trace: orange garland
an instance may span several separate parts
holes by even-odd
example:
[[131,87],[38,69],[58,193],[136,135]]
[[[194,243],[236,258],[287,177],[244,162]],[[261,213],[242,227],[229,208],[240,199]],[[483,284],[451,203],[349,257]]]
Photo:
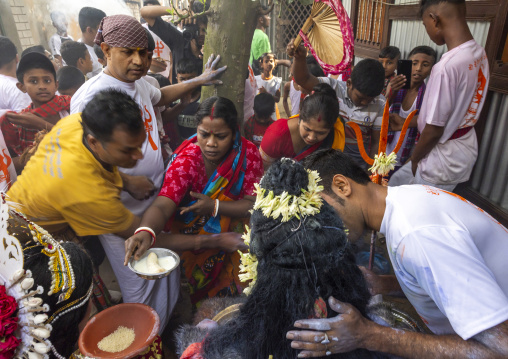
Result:
[[374,160],[369,157],[365,151],[364,145],[363,142],[363,137],[360,129],[358,124],[355,123],[350,121],[350,122],[345,123],[348,125],[354,130],[358,143],[359,150],[362,157],[365,162],[370,165],[373,165],[374,161]]
[[418,110],[415,110],[411,112],[406,119],[401,130],[400,136],[396,145],[393,151],[393,152],[398,153],[403,142],[410,122],[415,115],[417,111]]
[[379,155],[386,152],[389,124],[389,101],[386,101],[386,102],[383,113],[381,129],[380,136],[378,151],[378,155]]

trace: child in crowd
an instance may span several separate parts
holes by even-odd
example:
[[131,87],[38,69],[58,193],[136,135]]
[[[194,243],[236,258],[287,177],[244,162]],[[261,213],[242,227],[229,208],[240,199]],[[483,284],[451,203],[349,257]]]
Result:
[[0,36],[0,117],[8,111],[20,111],[28,106],[31,102],[30,98],[27,94],[20,91],[17,87],[16,70],[19,59],[17,50],[13,42],[8,38],[4,36]]
[[73,41],[73,39],[67,32],[67,28],[68,24],[67,20],[65,16],[62,12],[58,11],[54,11],[49,15],[52,21],[52,25],[56,28],[57,32],[50,38],[49,43],[49,47],[52,55],[61,62],[62,60],[61,53],[60,49],[62,44],[67,41]]
[[385,73],[385,77],[382,95],[386,97],[390,89],[388,88],[390,81],[396,77],[395,71],[397,70],[398,64],[401,54],[399,48],[392,46],[387,46],[380,51],[379,56],[379,61],[382,65],[384,69]]
[[83,7],[80,11],[78,16],[78,20],[82,35],[81,39],[77,41],[85,44],[92,60],[93,64],[93,70],[87,74],[87,78],[89,79],[97,75],[102,72],[102,67],[98,60],[97,56],[94,50],[94,41],[101,21],[106,15],[103,11],[92,7]]
[[[196,134],[198,124],[195,115],[200,103],[201,90],[198,88],[186,94],[171,108],[166,110],[164,120],[166,133],[175,133],[174,124],[176,119],[177,126],[176,131],[179,137],[177,145],[179,146],[182,142],[184,140]],[[177,82],[180,83],[194,78],[199,75],[200,71],[195,61],[187,61],[185,58],[178,62],[176,69],[177,75]],[[171,141],[171,146],[175,145]]]
[[66,64],[66,65],[75,67],[79,69],[84,75],[93,71],[93,63],[90,54],[87,49],[86,45],[82,43],[74,41],[67,41],[62,44],[61,49],[61,55]]
[[250,117],[246,123],[244,128],[245,138],[251,141],[259,148],[265,132],[268,127],[274,122],[271,117],[274,111],[275,102],[273,96],[267,93],[259,93],[254,100],[254,115]]
[[11,113],[6,113],[0,120],[0,127],[4,135],[6,143],[13,157],[21,155],[25,149],[33,145],[36,134],[42,130],[50,130],[61,118],[69,115],[70,107],[70,96],[55,96],[58,84],[56,78],[56,73],[52,63],[46,56],[36,52],[32,52],[22,57],[19,64],[16,74],[19,81],[17,85],[20,90],[30,96],[32,103],[19,114]]
[[423,23],[431,40],[438,45],[446,45],[448,50],[434,67],[427,85],[427,90],[417,122],[420,136],[409,162],[393,175],[389,185],[397,185],[413,183],[424,184],[451,191],[460,183],[469,179],[478,154],[477,140],[474,126],[478,120],[486,98],[489,80],[489,67],[485,51],[474,39],[469,29],[466,19],[466,0],[422,0],[420,7]]
[[58,70],[57,75],[58,88],[58,92],[60,95],[64,95],[72,97],[77,90],[85,83],[85,77],[81,71],[77,68],[72,66],[65,66]]
[[103,52],[100,46],[96,44],[94,44],[93,49],[94,47],[94,51],[98,59],[98,61],[102,66],[103,68],[107,67],[107,58],[105,57]]
[[[281,94],[280,88],[282,82],[282,78],[273,76],[272,72],[276,65],[277,61],[275,54],[271,53],[265,53],[260,57],[259,62],[262,70],[261,74],[255,77],[256,79],[258,89],[258,93],[262,93],[266,92],[273,96],[275,103],[279,103]],[[274,121],[278,119],[277,113],[278,111],[276,106],[274,106],[276,111],[272,114],[272,118]]]
[[[430,74],[437,57],[436,51],[427,46],[417,46],[409,53],[409,58],[412,62],[412,69],[411,86],[408,90],[402,89],[397,92],[390,107],[390,127],[392,131],[389,132],[387,148],[385,153],[391,153],[395,147],[400,137],[400,131],[408,115],[415,110],[420,111],[425,93],[426,86],[424,81]],[[397,163],[395,166],[395,172],[410,158],[418,132],[417,128],[417,116],[415,116],[411,122],[405,136],[402,146],[397,154]]]

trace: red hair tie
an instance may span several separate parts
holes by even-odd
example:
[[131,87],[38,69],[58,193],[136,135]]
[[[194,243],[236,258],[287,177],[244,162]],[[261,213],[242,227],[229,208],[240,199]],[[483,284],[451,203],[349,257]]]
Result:
[[212,106],[210,117],[211,121],[213,121],[214,106]]

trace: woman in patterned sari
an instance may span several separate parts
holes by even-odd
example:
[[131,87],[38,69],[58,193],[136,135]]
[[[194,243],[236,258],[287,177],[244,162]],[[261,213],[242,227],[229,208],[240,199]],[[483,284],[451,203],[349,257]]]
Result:
[[200,104],[196,116],[198,121],[197,134],[184,141],[172,156],[161,191],[158,197],[145,213],[141,221],[140,230],[126,242],[126,262],[133,253],[137,259],[148,249],[152,240],[150,230],[141,230],[147,227],[158,235],[164,228],[172,233],[159,235],[157,239],[157,246],[169,248],[180,253],[183,270],[190,285],[192,303],[196,304],[205,298],[239,294],[242,290],[238,276],[239,255],[236,250],[245,248],[239,234],[227,232],[235,231],[243,234],[244,227],[240,219],[248,217],[254,203],[254,184],[260,181],[263,171],[262,162],[256,146],[241,136],[238,130],[237,112],[232,101],[219,97],[211,97]]

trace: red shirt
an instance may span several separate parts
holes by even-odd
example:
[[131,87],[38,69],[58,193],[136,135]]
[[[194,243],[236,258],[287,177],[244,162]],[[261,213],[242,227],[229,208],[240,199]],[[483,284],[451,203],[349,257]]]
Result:
[[245,124],[244,130],[245,134],[245,138],[252,142],[259,148],[261,144],[264,135],[266,131],[271,124],[276,121],[271,120],[265,124],[261,124],[255,120],[255,115],[252,115]]

